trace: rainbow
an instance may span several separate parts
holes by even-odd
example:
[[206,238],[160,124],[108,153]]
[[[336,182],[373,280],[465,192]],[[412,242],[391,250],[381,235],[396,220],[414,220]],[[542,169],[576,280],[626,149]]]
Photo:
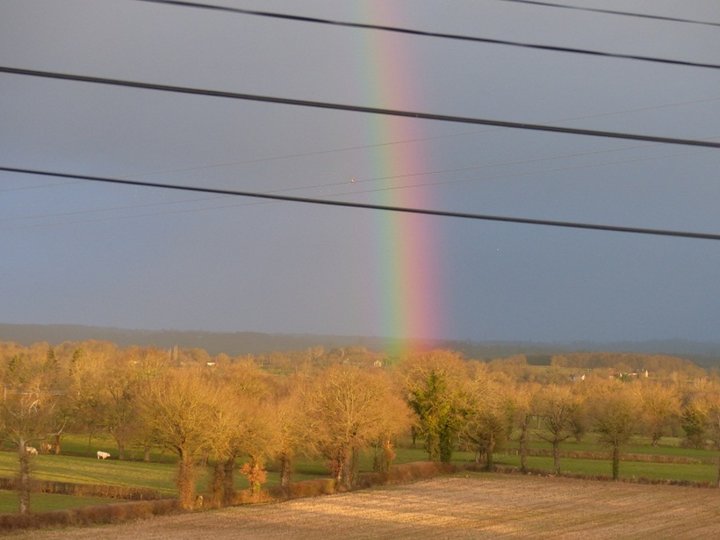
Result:
[[[414,346],[407,342],[441,337],[441,317],[442,313],[438,253],[437,223],[431,217],[415,215],[380,212],[376,228],[378,264],[376,271],[376,283],[381,297],[379,318],[382,335],[402,339],[402,343],[390,351],[393,356],[404,355]],[[372,106],[394,108],[408,108],[417,104],[421,87],[413,82],[417,80],[418,60],[403,45],[409,38],[381,31],[364,31],[366,53],[363,59],[369,92],[368,104]],[[392,177],[430,170],[428,166],[425,149],[420,141],[422,124],[416,120],[385,116],[373,116],[370,122],[373,140],[383,142],[408,141],[404,143],[380,145],[373,149],[373,177],[388,178],[387,184],[378,184],[379,188],[397,186]],[[391,189],[380,191],[378,204],[415,207],[431,207],[426,189]],[[372,21],[383,23],[393,20],[391,11],[398,9],[393,1],[373,3]]]

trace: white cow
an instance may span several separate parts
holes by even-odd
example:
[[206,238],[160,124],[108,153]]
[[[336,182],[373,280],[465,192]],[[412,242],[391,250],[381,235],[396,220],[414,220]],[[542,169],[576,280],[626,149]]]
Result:
[[26,446],[25,450],[27,454],[35,456],[38,455],[38,450],[34,447],[30,446]]
[[107,459],[111,457],[111,454],[107,452],[101,451],[97,451],[97,459],[101,459],[103,460]]

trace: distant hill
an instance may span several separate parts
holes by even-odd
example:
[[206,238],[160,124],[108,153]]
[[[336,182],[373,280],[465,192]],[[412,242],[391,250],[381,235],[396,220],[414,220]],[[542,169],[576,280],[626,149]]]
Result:
[[720,343],[702,342],[697,342],[675,339],[677,340],[658,340],[635,342],[595,343],[575,343],[571,348],[577,351],[594,351],[657,354],[671,355],[686,358],[703,367],[720,367]]
[[201,348],[213,355],[224,353],[235,356],[245,354],[258,354],[279,351],[300,350],[319,345],[334,347],[357,345],[375,349],[380,348],[384,340],[369,338],[357,338],[338,336],[321,336],[278,334],[269,334],[253,332],[222,333],[218,332],[159,330],[139,330],[71,325],[34,325],[0,324],[0,340],[17,342],[24,345],[42,341],[56,344],[66,341],[76,341],[93,340],[113,342],[121,346],[153,346],[161,348],[169,348],[175,346],[183,348]]
[[[332,348],[357,346],[376,351],[391,350],[403,343],[396,339],[376,337],[293,334],[273,334],[253,332],[222,332],[126,329],[73,325],[36,325],[0,323],[0,341],[12,341],[25,345],[45,341],[51,344],[58,344],[67,341],[99,340],[112,342],[124,347],[133,345],[166,348],[177,346],[183,348],[202,348],[212,355],[223,353],[233,356],[248,354],[261,354],[279,351],[295,351],[317,346]],[[486,360],[518,354],[526,354],[530,363],[545,364],[553,354],[587,351],[628,352],[666,354],[688,358],[705,367],[720,367],[720,343],[701,343],[677,340],[658,341],[607,343],[585,342],[563,343],[513,342],[493,341],[483,342],[461,341],[434,341],[412,342],[414,346],[426,349],[441,348],[456,350],[471,358]]]
[[[224,332],[126,329],[75,325],[37,325],[0,323],[0,341],[12,341],[25,345],[40,342],[47,342],[54,345],[67,341],[95,340],[113,342],[120,346],[153,346],[161,348],[179,347],[184,348],[202,348],[212,355],[223,353],[233,356],[248,354],[261,354],[280,351],[296,351],[318,346],[327,348],[350,347],[363,347],[375,351],[388,351],[407,344],[397,339],[378,337],[296,334],[273,334],[253,332]],[[561,345],[524,342],[483,342],[426,340],[412,342],[413,348],[428,349],[441,348],[459,351],[468,358],[489,359],[520,354],[526,354],[548,360],[553,353],[574,351]]]

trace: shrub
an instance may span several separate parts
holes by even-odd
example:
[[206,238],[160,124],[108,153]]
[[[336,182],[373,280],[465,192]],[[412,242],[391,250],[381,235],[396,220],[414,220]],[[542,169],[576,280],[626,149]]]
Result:
[[0,530],[6,530],[77,525],[83,525],[99,523],[117,523],[128,520],[148,518],[154,515],[167,514],[178,510],[178,501],[174,499],[163,499],[150,501],[140,501],[91,506],[69,510],[60,510],[38,513],[22,514],[0,514]]
[[309,480],[291,484],[289,487],[288,494],[289,498],[313,497],[322,495],[331,494],[336,492],[336,484],[334,479],[320,479],[316,480]]
[[449,474],[457,471],[457,467],[449,463],[433,462],[415,462],[398,465],[391,467],[387,474],[385,481],[386,483],[393,484],[408,482],[430,478],[442,474]]

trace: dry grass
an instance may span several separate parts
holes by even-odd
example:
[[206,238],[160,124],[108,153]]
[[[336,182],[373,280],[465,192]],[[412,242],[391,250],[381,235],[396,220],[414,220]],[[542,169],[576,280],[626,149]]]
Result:
[[235,538],[273,539],[318,538],[480,538],[484,537],[531,538],[716,538],[720,536],[720,490],[670,486],[654,486],[555,478],[481,474],[464,476],[446,477],[410,484],[251,507],[239,507],[208,512],[158,517],[123,525],[48,531],[32,531],[33,539],[63,538],[72,539],[96,539],[103,536],[121,539],[172,539],[211,538],[215,540]]

